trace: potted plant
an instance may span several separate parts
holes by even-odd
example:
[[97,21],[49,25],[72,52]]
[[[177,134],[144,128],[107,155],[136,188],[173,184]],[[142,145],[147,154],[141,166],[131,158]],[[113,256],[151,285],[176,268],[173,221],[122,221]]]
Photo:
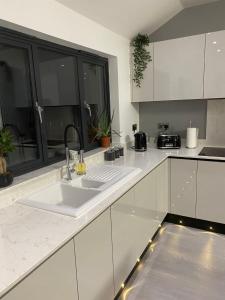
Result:
[[13,177],[11,173],[7,168],[6,158],[5,160],[5,158],[8,153],[13,151],[15,148],[15,147],[12,142],[12,138],[11,134],[8,130],[3,128],[3,129],[0,130],[0,187],[5,187],[9,185],[13,182]]
[[[101,147],[107,148],[110,146],[111,140],[111,126],[114,116],[114,110],[111,118],[109,118],[109,114],[105,111],[103,111],[99,118],[98,123],[98,127],[96,128],[96,132],[95,139],[99,139]],[[114,129],[113,132],[120,136]]]

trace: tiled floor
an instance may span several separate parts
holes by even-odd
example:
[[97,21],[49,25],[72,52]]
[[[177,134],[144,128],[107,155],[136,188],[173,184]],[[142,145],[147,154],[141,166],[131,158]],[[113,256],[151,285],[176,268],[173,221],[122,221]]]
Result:
[[161,230],[161,232],[150,250],[146,254],[120,298],[120,300],[204,300],[225,300],[225,236],[177,225],[167,224]]

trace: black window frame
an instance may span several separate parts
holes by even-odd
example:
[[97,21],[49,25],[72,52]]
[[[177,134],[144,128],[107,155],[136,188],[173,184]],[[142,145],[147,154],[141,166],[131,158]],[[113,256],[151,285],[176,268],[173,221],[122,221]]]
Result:
[[109,81],[109,76],[108,59],[91,53],[61,45],[16,31],[9,29],[0,26],[0,43],[6,43],[5,40],[13,46],[17,45],[28,50],[29,58],[29,62],[31,89],[37,136],[37,142],[40,155],[40,158],[35,161],[23,163],[13,166],[12,170],[14,175],[17,176],[64,160],[64,158],[55,158],[51,159],[47,157],[47,141],[45,127],[44,114],[42,125],[40,122],[39,116],[34,105],[40,101],[40,81],[38,73],[37,58],[37,48],[42,48],[48,50],[70,55],[74,57],[74,63],[78,80],[77,87],[80,110],[81,126],[81,134],[83,139],[85,151],[89,151],[99,147],[99,143],[96,141],[89,145],[85,133],[85,111],[83,99],[84,91],[83,83],[82,62],[89,62],[94,64],[101,65],[104,69],[104,77],[105,97],[107,112],[110,119],[110,104]]
[[[100,65],[104,70],[103,78],[105,87],[105,89],[104,93],[105,99],[109,99],[106,102],[106,107],[109,118],[110,118],[110,111],[109,90],[109,80],[108,63],[104,60],[83,55],[83,56],[78,57],[78,67],[79,81],[80,95],[81,103],[80,101],[81,109],[81,123],[82,121],[83,132],[87,132],[87,129],[85,119],[85,108],[84,101],[82,101],[82,99],[84,100],[84,90],[82,64],[83,62],[87,62],[93,64]],[[95,141],[91,144],[88,143],[86,134],[83,136],[84,140],[85,150],[87,151],[92,150],[98,147],[99,143]]]

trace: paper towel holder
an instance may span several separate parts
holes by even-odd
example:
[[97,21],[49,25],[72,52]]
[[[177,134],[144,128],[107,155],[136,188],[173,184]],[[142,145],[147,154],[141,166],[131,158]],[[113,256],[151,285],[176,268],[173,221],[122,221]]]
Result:
[[192,149],[192,148],[196,148],[197,147],[198,139],[199,128],[192,127],[192,123],[190,119],[190,127],[187,128],[186,143],[186,147]]

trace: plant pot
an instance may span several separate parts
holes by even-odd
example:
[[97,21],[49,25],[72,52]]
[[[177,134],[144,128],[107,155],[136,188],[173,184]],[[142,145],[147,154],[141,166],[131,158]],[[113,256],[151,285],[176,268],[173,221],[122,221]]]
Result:
[[12,184],[13,180],[13,175],[9,172],[8,172],[4,174],[0,174],[0,188],[6,187]]
[[101,147],[106,148],[110,147],[110,136],[105,136],[101,137]]

